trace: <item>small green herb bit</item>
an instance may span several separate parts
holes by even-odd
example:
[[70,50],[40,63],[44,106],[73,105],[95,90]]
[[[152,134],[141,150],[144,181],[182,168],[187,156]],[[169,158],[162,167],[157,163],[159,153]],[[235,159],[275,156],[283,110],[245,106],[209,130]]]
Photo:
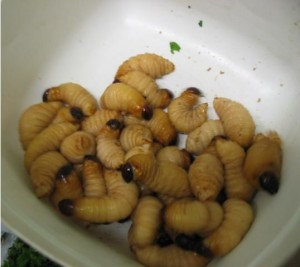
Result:
[[53,262],[35,250],[25,243],[20,239],[16,239],[16,240],[13,245],[8,251],[8,256],[5,260],[2,266],[3,267],[59,267],[61,266]]
[[203,27],[203,21],[201,19],[198,24],[200,27]]
[[181,47],[175,42],[170,42],[170,49],[172,54],[174,54],[175,51],[179,52],[181,49]]

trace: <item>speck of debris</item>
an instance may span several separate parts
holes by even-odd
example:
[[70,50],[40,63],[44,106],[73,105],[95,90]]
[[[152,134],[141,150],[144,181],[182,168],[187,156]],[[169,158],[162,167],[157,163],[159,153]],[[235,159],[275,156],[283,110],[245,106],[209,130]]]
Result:
[[220,71],[220,75],[226,74],[225,73],[224,71]]
[[170,10],[170,12],[173,12],[173,10]]
[[280,83],[280,87],[283,87],[284,84],[282,83]]
[[253,71],[257,70],[256,69],[256,67],[253,67]]
[[187,57],[190,61],[191,57],[190,56]]
[[162,34],[162,31],[159,31],[159,34]]
[[189,4],[188,8],[190,9],[191,7]]
[[207,70],[208,72],[211,71],[212,68],[210,66]]
[[261,98],[258,98],[257,101],[257,103],[260,103],[261,102]]

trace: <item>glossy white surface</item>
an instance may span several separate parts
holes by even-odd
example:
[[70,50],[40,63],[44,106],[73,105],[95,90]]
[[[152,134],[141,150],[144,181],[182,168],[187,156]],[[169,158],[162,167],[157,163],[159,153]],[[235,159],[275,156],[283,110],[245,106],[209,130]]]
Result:
[[[253,115],[258,131],[276,129],[283,138],[284,159],[282,183],[279,193],[274,197],[260,192],[255,201],[257,217],[250,231],[240,245],[222,260],[213,262],[210,266],[245,266],[249,267],[278,266],[300,245],[300,181],[299,177],[300,167],[298,156],[300,149],[299,135],[300,91],[300,2],[295,0],[285,1],[199,1],[195,0],[185,1],[123,1],[69,0],[37,1],[5,0],[2,4],[2,219],[7,225],[28,242],[65,266],[139,266],[127,246],[126,235],[129,224],[115,224],[101,227],[95,231],[100,238],[55,212],[51,206],[36,199],[31,190],[29,179],[23,167],[23,154],[18,139],[18,120],[23,110],[30,105],[41,101],[43,91],[48,87],[69,81],[80,83],[92,92],[98,99],[103,91],[112,81],[117,68],[125,59],[138,53],[153,52],[170,59],[176,66],[176,71],[160,80],[159,84],[170,89],[177,95],[185,88],[191,86],[199,87],[205,94],[204,101],[211,103],[215,96],[225,96],[242,102]],[[176,41],[182,48],[179,53],[170,54],[169,41]],[[198,25],[199,20],[203,20],[203,28]],[[211,117],[216,115],[210,110]]]

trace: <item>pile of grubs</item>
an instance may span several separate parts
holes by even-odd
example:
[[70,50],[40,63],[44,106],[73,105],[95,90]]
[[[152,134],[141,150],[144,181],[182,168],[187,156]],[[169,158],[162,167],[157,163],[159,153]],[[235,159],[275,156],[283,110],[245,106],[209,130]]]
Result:
[[[88,90],[76,83],[66,83],[47,89],[42,96],[43,102],[31,106],[24,111],[19,121],[19,134],[24,153],[24,163],[31,180],[33,190],[37,197],[49,199],[60,212],[81,222],[101,224],[129,219],[132,223],[128,233],[129,246],[139,262],[149,267],[206,266],[213,258],[225,256],[238,245],[250,228],[254,220],[253,199],[260,190],[274,195],[279,190],[282,159],[281,140],[277,132],[256,133],[255,123],[249,111],[240,102],[222,97],[214,97],[212,105],[219,119],[208,118],[208,103],[199,103],[203,93],[196,87],[187,88],[176,98],[169,89],[159,88],[156,80],[174,71],[175,67],[172,62],[156,54],[145,53],[131,57],[120,65],[112,83],[105,89],[98,102]],[[186,135],[185,147],[180,148],[177,144],[180,135]]]

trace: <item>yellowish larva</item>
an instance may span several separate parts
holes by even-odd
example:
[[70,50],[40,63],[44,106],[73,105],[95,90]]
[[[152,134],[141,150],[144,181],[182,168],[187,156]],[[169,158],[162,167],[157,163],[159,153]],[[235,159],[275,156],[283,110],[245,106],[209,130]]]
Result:
[[199,97],[201,93],[199,89],[192,87],[187,89],[178,97],[172,100],[168,107],[168,114],[170,119],[172,123],[175,127],[178,132],[184,133],[188,133],[192,131],[203,124],[207,119],[207,114],[208,104],[206,103],[201,104],[197,105]]
[[85,88],[78,84],[69,82],[70,83],[65,83],[58,86],[52,87],[46,90],[43,95],[43,101],[46,102],[57,101],[61,101],[68,104],[72,107],[75,107],[81,110],[82,113],[86,116],[90,116],[96,112],[97,108],[97,102],[93,95]]
[[216,97],[213,102],[214,108],[221,120],[223,124],[225,133],[229,138],[239,144],[243,147],[248,147],[252,143],[256,127],[252,117],[248,110],[240,103],[229,99],[228,98]]

